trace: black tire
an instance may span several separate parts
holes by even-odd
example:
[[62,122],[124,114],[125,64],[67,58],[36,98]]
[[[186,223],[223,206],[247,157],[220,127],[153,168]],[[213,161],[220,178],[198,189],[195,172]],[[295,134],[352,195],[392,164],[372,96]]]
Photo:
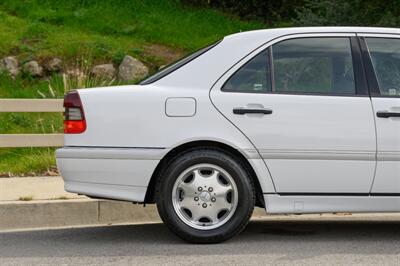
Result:
[[[219,149],[201,148],[197,148],[186,151],[173,159],[162,174],[158,181],[156,192],[156,201],[159,214],[163,221],[168,227],[171,230],[182,239],[192,243],[197,243],[201,244],[222,242],[241,232],[246,227],[254,209],[255,201],[255,194],[254,185],[250,176],[241,162],[228,152]],[[175,182],[182,172],[192,166],[203,163],[212,164],[217,166],[229,173],[236,184],[237,190],[238,200],[236,209],[230,219],[220,226],[214,229],[206,230],[199,230],[188,225],[179,218],[173,206],[172,193]]]

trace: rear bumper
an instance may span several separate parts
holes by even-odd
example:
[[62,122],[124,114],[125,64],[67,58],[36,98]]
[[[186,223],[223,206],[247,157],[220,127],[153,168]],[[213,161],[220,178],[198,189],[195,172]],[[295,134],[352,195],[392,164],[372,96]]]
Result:
[[152,175],[159,162],[168,151],[167,149],[137,148],[108,148],[86,147],[64,147],[56,151],[57,166],[64,180],[66,191],[96,197],[139,202],[143,202]]

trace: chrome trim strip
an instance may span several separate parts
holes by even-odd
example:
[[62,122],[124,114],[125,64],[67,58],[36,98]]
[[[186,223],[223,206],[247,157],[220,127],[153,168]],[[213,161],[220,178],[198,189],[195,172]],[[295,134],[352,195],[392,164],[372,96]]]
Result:
[[263,159],[276,159],[309,160],[357,160],[374,161],[376,155],[375,151],[326,151],[296,150],[260,150],[261,155]]
[[257,150],[253,149],[243,149],[243,152],[246,158],[249,159],[261,159],[261,158]]
[[396,152],[397,151],[390,151],[386,152],[379,152],[377,158],[378,161],[400,161],[400,151]]

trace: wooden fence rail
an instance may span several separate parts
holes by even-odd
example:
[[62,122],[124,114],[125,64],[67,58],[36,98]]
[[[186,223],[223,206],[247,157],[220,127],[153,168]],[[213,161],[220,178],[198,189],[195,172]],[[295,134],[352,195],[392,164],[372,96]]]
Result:
[[[21,147],[54,147],[63,146],[63,134],[0,134],[0,148]],[[0,99],[0,113],[5,112],[62,112],[64,111],[62,99]]]

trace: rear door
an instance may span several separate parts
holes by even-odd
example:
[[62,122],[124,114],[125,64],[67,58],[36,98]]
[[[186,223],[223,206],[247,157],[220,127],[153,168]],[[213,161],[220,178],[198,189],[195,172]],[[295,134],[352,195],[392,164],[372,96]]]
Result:
[[217,109],[250,139],[266,163],[273,179],[277,192],[284,194],[297,193],[301,194],[314,193],[368,193],[371,188],[375,167],[375,155],[376,149],[375,128],[371,104],[367,89],[364,73],[361,68],[361,58],[355,34],[303,34],[279,39],[254,52],[230,70],[215,85],[211,91],[211,98]]
[[366,54],[366,67],[370,74],[371,93],[377,132],[377,165],[375,179],[372,191],[373,194],[388,193],[400,194],[400,40],[399,36],[383,35],[368,35],[364,34],[361,43]]

